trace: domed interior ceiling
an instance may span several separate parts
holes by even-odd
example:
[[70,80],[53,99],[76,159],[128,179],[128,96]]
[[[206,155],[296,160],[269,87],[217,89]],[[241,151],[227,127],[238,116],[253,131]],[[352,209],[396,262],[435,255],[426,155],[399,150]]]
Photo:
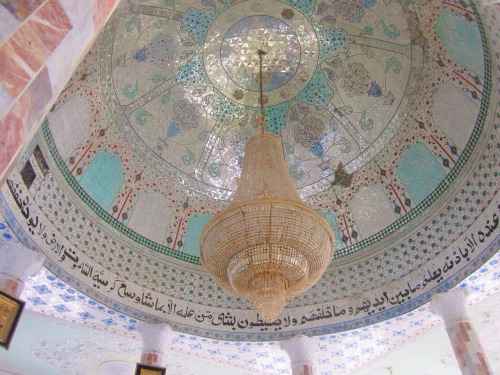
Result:
[[[177,330],[198,335],[235,340],[277,340],[297,334],[325,334],[359,327],[407,312],[429,300],[434,292],[452,287],[487,260],[498,247],[500,200],[498,196],[499,148],[495,118],[497,101],[490,39],[475,4],[467,2],[399,2],[392,0],[298,1],[224,1],[124,0],[64,89],[14,173],[4,188],[4,215],[22,241],[46,253],[50,270],[74,287],[108,306],[140,319],[168,322]],[[245,141],[258,130],[258,48],[265,50],[263,87],[267,130],[282,140],[284,157],[302,198],[330,222],[336,237],[336,254],[322,279],[313,288],[291,300],[277,321],[266,324],[246,301],[228,294],[211,281],[200,265],[198,247],[200,232],[209,218],[228,203],[239,176]]]

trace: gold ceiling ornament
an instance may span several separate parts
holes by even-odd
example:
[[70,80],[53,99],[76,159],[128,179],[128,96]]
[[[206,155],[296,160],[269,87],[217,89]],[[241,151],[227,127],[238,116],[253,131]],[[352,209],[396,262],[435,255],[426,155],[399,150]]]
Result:
[[[242,171],[231,203],[223,210],[218,213],[207,223],[200,236],[200,256],[202,265],[217,283],[233,294],[250,300],[262,319],[271,322],[277,318],[288,300],[311,287],[321,277],[333,258],[334,248],[334,236],[330,225],[321,215],[303,203],[288,172],[281,143],[273,134],[264,134],[264,117],[262,87],[262,69],[260,69],[261,114],[260,118],[261,132],[249,139],[245,147]],[[261,67],[264,51],[259,50]]]

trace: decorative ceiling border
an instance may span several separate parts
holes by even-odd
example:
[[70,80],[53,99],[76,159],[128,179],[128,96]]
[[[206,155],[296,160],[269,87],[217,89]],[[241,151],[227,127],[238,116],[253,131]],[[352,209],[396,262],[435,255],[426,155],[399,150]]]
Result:
[[[488,260],[500,248],[499,221],[500,211],[500,194],[498,194],[472,226],[443,253],[437,255],[432,262],[415,269],[412,273],[367,292],[317,304],[286,308],[278,320],[269,324],[261,320],[254,311],[230,308],[220,308],[192,302],[159,293],[133,283],[105,270],[76,249],[71,249],[62,238],[57,239],[51,251],[45,244],[44,233],[50,234],[52,230],[49,222],[39,223],[36,208],[31,204],[28,227],[34,232],[32,225],[36,221],[38,236],[38,246],[43,246],[48,259],[46,264],[56,275],[94,299],[101,301],[116,310],[142,320],[162,322],[166,321],[176,330],[190,334],[228,340],[251,341],[282,340],[298,334],[321,335],[355,329],[403,314],[427,302],[434,293],[447,290],[458,283]],[[17,212],[6,218],[15,233],[24,231],[20,224],[24,216]],[[12,190],[16,202],[24,202],[24,196]],[[82,270],[88,270],[78,279],[75,275],[80,275],[80,265]],[[15,189],[15,182],[9,181],[9,189]],[[12,203],[12,198],[5,197],[8,203]],[[0,202],[5,202],[2,195]]]

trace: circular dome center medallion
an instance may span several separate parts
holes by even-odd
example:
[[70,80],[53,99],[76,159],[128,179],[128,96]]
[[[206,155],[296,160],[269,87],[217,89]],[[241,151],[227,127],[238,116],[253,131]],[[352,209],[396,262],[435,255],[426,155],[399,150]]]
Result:
[[262,79],[264,91],[270,91],[280,87],[287,83],[296,72],[300,61],[300,45],[297,37],[291,28],[285,23],[277,18],[266,16],[253,16],[242,19],[232,26],[224,37],[221,49],[221,60],[224,68],[229,77],[244,90],[259,91],[259,80],[260,64],[258,50],[266,52],[262,64]]
[[[146,163],[188,188],[218,199],[229,199],[239,176],[244,145],[251,133],[257,130],[256,109],[260,107],[259,78],[259,48],[266,53],[263,60],[263,85],[267,130],[280,135],[291,175],[302,197],[312,196],[329,189],[339,173],[346,173],[344,185],[348,185],[352,174],[360,170],[389,145],[408,115],[425,74],[424,39],[419,29],[414,14],[394,2],[381,13],[362,9],[356,14],[346,13],[334,18],[335,8],[316,15],[310,2],[287,3],[275,0],[246,0],[212,11],[187,5],[172,16],[172,22],[140,13],[150,8],[131,8],[128,14],[114,16],[106,27],[102,50],[101,82],[106,101],[126,141]],[[366,26],[360,33],[359,16],[368,25],[384,15],[396,21],[374,31],[372,26]]]
[[318,62],[319,47],[317,37],[313,27],[307,18],[296,9],[277,1],[260,2],[256,1],[247,1],[232,6],[215,19],[206,36],[203,54],[205,71],[211,82],[219,91],[232,100],[247,106],[259,107],[259,48],[266,53],[263,60],[263,89],[265,93],[265,106],[272,106],[289,100],[302,91],[312,77]]

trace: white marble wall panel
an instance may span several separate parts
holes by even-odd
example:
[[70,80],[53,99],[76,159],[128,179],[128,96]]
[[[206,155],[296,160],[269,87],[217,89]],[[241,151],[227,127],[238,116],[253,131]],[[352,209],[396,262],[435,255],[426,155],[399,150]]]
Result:
[[366,238],[377,233],[391,224],[397,219],[389,200],[384,191],[382,185],[373,185],[361,189],[356,195],[354,195],[350,203],[350,207],[352,214],[362,238]]
[[91,129],[91,105],[88,99],[78,95],[74,95],[68,99],[64,106],[59,107],[50,117],[50,127],[55,144],[61,157],[66,160],[76,148],[80,144],[89,137]]
[[434,124],[440,127],[457,146],[462,150],[465,148],[466,144],[470,137],[473,127],[462,126],[461,124],[474,124],[477,118],[479,110],[479,102],[475,101],[458,87],[449,82],[443,84],[433,96],[434,102],[432,113]]
[[143,236],[157,243],[163,244],[166,236],[166,230],[172,218],[173,214],[172,209],[168,202],[162,194],[154,192],[143,192],[138,198],[132,212],[128,227]]

